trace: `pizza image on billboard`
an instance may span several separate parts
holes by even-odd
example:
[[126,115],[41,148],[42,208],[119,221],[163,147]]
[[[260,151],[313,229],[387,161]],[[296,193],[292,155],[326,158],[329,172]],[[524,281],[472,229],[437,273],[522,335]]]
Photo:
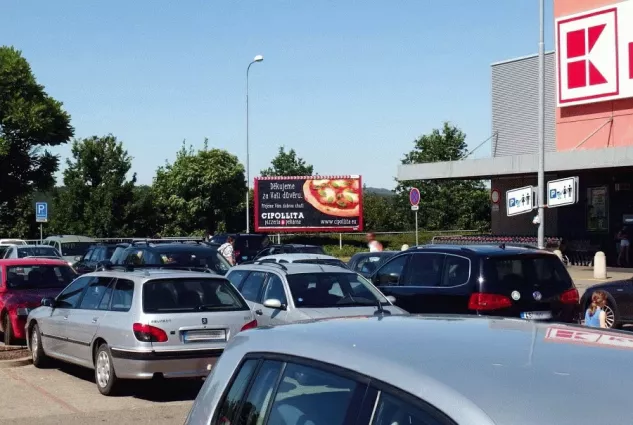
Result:
[[328,232],[363,231],[362,208],[362,186],[361,177],[355,174],[347,176],[330,176],[266,177],[256,178],[254,186],[255,206],[255,232]]
[[303,187],[304,195],[304,199],[315,208],[325,214],[342,217],[358,217],[360,210],[360,188],[358,179],[312,179],[305,182]]

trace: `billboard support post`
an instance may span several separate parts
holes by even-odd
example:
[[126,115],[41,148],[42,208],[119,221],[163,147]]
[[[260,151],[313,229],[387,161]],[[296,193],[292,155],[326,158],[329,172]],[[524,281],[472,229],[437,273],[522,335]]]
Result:
[[339,249],[342,250],[343,243],[342,242],[342,233],[339,233]]
[[545,249],[545,224],[544,203],[545,199],[543,195],[543,191],[545,187],[544,176],[545,161],[544,118],[544,44],[544,0],[539,0],[540,8],[539,16],[540,26],[539,51],[539,75],[538,79],[539,83],[538,125],[538,146],[539,160],[537,186],[539,191],[537,200],[538,204],[538,235],[537,239],[539,249]]

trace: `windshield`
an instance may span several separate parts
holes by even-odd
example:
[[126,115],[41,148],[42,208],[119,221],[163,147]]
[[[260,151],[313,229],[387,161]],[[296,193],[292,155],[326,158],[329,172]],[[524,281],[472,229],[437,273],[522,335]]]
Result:
[[[209,269],[221,275],[225,275],[230,267],[230,263],[217,252],[216,248],[208,248],[187,250],[183,249],[173,250],[160,250],[160,252],[145,251],[142,255],[142,259],[137,256],[128,256],[127,263],[131,263],[135,265],[152,266],[170,266],[186,268],[190,268]],[[133,263],[138,260],[138,264]]]
[[83,256],[93,243],[91,242],[61,242],[62,256]]
[[14,289],[32,289],[55,288],[65,288],[71,281],[77,277],[76,273],[69,266],[53,265],[38,265],[36,266],[13,266],[7,267],[7,287]]
[[35,257],[61,258],[61,256],[57,250],[53,247],[42,246],[30,247],[21,248],[17,248],[18,258]]
[[248,306],[233,286],[226,280],[222,278],[202,278],[158,279],[147,282],[143,287],[143,311],[147,313],[180,312],[223,311],[249,310]]
[[364,278],[354,273],[307,273],[286,275],[293,300],[297,308],[332,308],[343,307],[376,306],[379,299],[383,305],[389,305],[385,297]]
[[292,263],[310,264],[315,264],[330,265],[342,267],[347,268],[347,266],[341,260],[335,259],[303,259],[299,260],[292,261],[294,262]]

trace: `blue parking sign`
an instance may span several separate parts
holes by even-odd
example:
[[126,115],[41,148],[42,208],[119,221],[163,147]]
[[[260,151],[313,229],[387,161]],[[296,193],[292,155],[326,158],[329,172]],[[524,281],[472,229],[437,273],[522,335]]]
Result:
[[511,198],[509,201],[509,206],[511,207],[515,207],[515,202],[516,204],[515,198]]
[[47,202],[36,202],[35,207],[36,222],[42,223],[43,222],[47,222],[48,220],[48,213]]

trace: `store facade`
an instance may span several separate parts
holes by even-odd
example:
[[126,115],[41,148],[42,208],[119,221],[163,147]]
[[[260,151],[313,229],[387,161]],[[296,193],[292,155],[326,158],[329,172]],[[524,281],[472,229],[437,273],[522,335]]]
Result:
[[[633,0],[617,2],[610,0],[554,0],[555,51],[545,53],[545,161],[546,181],[572,176],[580,176],[579,204],[545,210],[545,235],[586,242],[603,249],[612,260],[615,254],[615,235],[623,225],[629,224],[633,230],[633,24]],[[401,165],[398,170],[399,180],[442,179],[485,179],[491,181],[491,188],[500,191],[501,198],[498,204],[492,204],[492,232],[496,235],[535,235],[537,230],[532,221],[536,213],[507,217],[505,192],[510,189],[537,184],[538,154],[538,57],[534,55],[491,64],[492,93],[492,158],[425,164]]]

